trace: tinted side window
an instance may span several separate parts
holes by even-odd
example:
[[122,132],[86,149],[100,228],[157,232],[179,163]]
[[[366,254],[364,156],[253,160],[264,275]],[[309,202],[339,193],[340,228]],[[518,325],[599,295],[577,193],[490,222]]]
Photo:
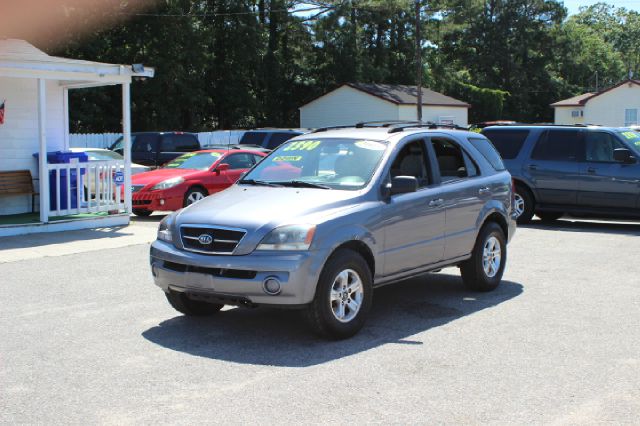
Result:
[[625,148],[626,147],[610,134],[603,132],[588,132],[585,138],[585,160],[591,162],[615,162],[614,155],[615,149]]
[[436,156],[440,171],[442,182],[445,182],[459,179],[469,177],[470,175],[464,160],[464,155],[461,149],[457,144],[445,139],[437,139],[432,139],[432,143]]
[[469,138],[470,143],[484,156],[494,169],[498,171],[505,170],[504,164],[499,154],[489,140],[484,138]]
[[142,134],[135,137],[134,139],[132,136],[132,152],[156,152],[158,143],[157,136],[152,134]]
[[270,149],[274,149],[286,141],[292,138],[297,135],[293,133],[274,133],[269,140],[266,148]]
[[481,133],[487,137],[498,151],[503,159],[512,159],[516,158],[529,134],[529,130],[503,129],[499,130],[490,130],[484,131]]
[[267,133],[263,132],[246,132],[242,137],[239,142],[239,144],[245,144],[262,146],[262,142],[263,142]]
[[222,162],[230,165],[230,169],[244,169],[251,168],[254,164],[253,159],[253,155],[245,153],[241,153],[237,154],[234,154],[226,157]]
[[578,130],[549,130],[541,136],[536,145],[532,154],[532,159],[542,160],[565,161],[576,161],[578,148],[583,133]]
[[191,135],[181,134],[164,134],[162,141],[162,151],[167,152],[189,152],[201,149],[200,148],[199,143],[195,137]]

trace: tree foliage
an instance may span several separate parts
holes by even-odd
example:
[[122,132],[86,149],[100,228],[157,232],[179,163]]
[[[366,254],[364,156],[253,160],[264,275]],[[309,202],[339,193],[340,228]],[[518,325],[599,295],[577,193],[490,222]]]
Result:
[[[142,12],[126,2],[113,2],[102,21],[119,23],[83,36],[70,33],[60,37],[66,42],[52,53],[83,59],[120,63],[142,63],[156,68],[156,77],[132,85],[134,130],[178,130],[195,131],[262,126],[298,126],[298,107],[345,82],[372,82],[398,84],[416,84],[415,0],[352,0],[330,1],[265,0],[161,0]],[[582,8],[578,14],[569,17],[560,0],[437,0],[421,3],[422,55],[424,62],[422,79],[425,85],[472,104],[471,121],[509,118],[524,121],[550,121],[552,113],[549,104],[565,97],[599,89],[625,78],[629,72],[640,73],[640,13],[600,3]],[[120,94],[117,88],[72,90],[72,131],[116,131],[120,126]],[[77,19],[71,9],[68,19]]]

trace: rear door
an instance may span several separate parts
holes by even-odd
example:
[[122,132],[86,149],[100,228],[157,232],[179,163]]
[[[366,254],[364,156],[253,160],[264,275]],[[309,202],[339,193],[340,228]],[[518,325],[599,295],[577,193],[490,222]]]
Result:
[[523,174],[533,185],[537,193],[537,202],[541,204],[560,205],[576,205],[578,189],[580,184],[580,174],[578,158],[581,144],[585,133],[584,129],[550,129],[542,133],[532,151],[530,158],[523,163]]
[[476,223],[483,205],[491,198],[492,189],[488,179],[481,176],[478,167],[459,142],[450,137],[444,136],[433,136],[430,140],[436,161],[436,166],[440,177],[441,197],[445,211],[445,243],[444,260],[452,259],[469,254],[474,246],[477,232]]
[[195,135],[179,133],[164,133],[161,138],[160,150],[158,154],[158,167],[185,153],[200,150],[200,145]]
[[581,207],[612,208],[632,209],[636,207],[640,191],[639,179],[640,175],[640,167],[639,163],[627,164],[616,162],[614,158],[614,149],[629,149],[613,135],[609,133],[600,131],[589,131],[585,137],[583,161],[579,164],[582,177],[578,194],[578,203]]

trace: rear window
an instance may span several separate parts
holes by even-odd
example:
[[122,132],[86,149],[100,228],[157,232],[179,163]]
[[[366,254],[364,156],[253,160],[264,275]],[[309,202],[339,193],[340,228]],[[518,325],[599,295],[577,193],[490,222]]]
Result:
[[483,131],[481,133],[489,139],[500,154],[503,159],[513,159],[517,157],[525,141],[529,134],[529,130],[519,129],[496,129]]
[[470,143],[483,155],[496,171],[501,171],[506,169],[500,155],[492,144],[487,138],[469,138]]

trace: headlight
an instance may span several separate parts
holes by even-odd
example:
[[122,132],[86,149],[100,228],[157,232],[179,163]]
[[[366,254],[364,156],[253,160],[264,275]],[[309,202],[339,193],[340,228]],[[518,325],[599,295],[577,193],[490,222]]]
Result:
[[184,182],[184,178],[180,177],[176,177],[161,182],[152,187],[151,190],[161,190],[168,189],[180,184],[180,183]]
[[312,242],[316,228],[316,225],[287,225],[275,229],[268,234],[257,247],[258,250],[308,250]]
[[157,239],[160,240],[171,243],[173,243],[171,228],[172,223],[174,215],[175,214],[171,214],[166,217],[160,222],[157,234]]

